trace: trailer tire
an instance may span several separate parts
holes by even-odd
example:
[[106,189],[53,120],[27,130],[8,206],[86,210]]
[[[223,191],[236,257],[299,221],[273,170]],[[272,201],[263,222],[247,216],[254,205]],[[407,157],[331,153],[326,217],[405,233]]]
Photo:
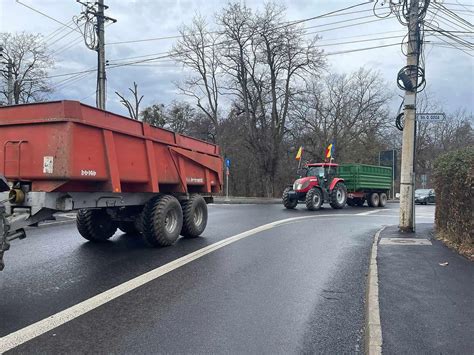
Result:
[[135,222],[130,221],[127,221],[123,222],[119,222],[118,224],[118,228],[123,232],[130,235],[139,234],[139,232],[137,228],[136,227]]
[[186,238],[195,238],[200,236],[204,231],[207,225],[208,215],[207,204],[203,197],[198,194],[192,194],[189,199],[181,202],[182,211],[183,213],[183,223],[181,231],[181,235]]
[[144,241],[151,246],[155,247],[172,245],[178,239],[183,223],[183,215],[180,203],[174,196],[168,195],[160,195],[148,201],[144,207],[141,215],[140,228]]
[[284,207],[288,209],[293,209],[297,206],[298,202],[298,199],[291,200],[289,197],[289,193],[292,189],[291,187],[287,187],[283,192],[282,199]]
[[104,209],[82,209],[77,212],[76,221],[77,228],[82,237],[93,242],[102,242],[107,240],[114,235],[117,229],[117,225],[107,213]]
[[306,205],[307,209],[313,211],[318,210],[320,209],[323,202],[323,198],[321,190],[319,188],[313,187],[307,192],[305,200]]
[[347,189],[344,183],[340,182],[338,182],[334,187],[330,194],[330,204],[333,209],[343,209],[347,201]]
[[387,198],[388,200],[386,193],[380,193],[379,196],[379,207],[385,207],[387,202]]
[[371,207],[378,207],[380,202],[379,194],[377,193],[371,193],[369,196],[368,201],[368,205]]

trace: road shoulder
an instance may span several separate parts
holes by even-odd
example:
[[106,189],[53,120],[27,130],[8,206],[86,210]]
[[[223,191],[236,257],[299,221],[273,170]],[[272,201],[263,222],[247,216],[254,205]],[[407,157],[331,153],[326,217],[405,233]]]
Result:
[[[383,353],[470,353],[474,347],[474,339],[472,335],[472,319],[474,319],[474,264],[448,248],[439,241],[433,238],[433,224],[418,224],[416,233],[409,235],[399,233],[395,225],[382,232],[378,248],[379,295],[381,322],[383,334]],[[406,243],[408,237],[413,239],[414,244]]]

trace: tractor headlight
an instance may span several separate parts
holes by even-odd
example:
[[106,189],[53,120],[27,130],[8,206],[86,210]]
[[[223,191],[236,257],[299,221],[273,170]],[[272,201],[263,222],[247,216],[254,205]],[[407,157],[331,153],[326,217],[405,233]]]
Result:
[[298,191],[307,188],[311,182],[308,180],[302,183],[298,181],[295,182],[293,186],[293,190]]

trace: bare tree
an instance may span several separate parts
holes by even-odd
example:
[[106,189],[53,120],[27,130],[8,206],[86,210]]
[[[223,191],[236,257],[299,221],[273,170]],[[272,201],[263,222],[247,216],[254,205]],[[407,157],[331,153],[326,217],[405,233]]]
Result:
[[287,132],[290,104],[295,98],[308,75],[317,76],[325,63],[323,53],[316,46],[318,36],[307,42],[304,36],[305,32],[300,26],[284,23],[285,8],[273,3],[267,3],[262,13],[253,14],[249,8],[238,3],[231,3],[217,16],[226,45],[222,50],[222,66],[228,79],[227,91],[233,95],[235,108],[243,117],[248,128],[248,144],[259,157],[260,167],[266,180],[266,195],[273,195],[276,189],[276,177],[278,173],[283,138]]
[[[0,33],[0,42],[4,48],[3,58],[11,63],[13,83],[13,100],[15,104],[44,101],[53,90],[47,78],[48,69],[51,69],[54,65],[54,61],[42,39],[41,34],[31,34],[24,32],[15,34],[7,33]],[[7,70],[0,71],[2,80],[0,92],[3,97],[5,102],[8,97],[8,74]]]
[[365,69],[361,69],[349,75],[343,74],[330,74],[321,81],[317,80],[308,83],[306,90],[300,95],[293,110],[297,131],[303,134],[307,149],[314,157],[323,158],[324,149],[331,141],[336,140],[336,155],[339,161],[349,160],[370,163],[377,156],[384,138],[384,131],[391,123],[392,119],[389,115],[388,106],[391,96],[379,74]]
[[191,26],[183,26],[180,31],[181,37],[173,48],[172,53],[173,57],[186,68],[194,73],[182,83],[177,84],[178,88],[182,93],[195,99],[198,108],[202,111],[212,124],[216,133],[216,138],[218,141],[219,111],[219,102],[220,95],[218,79],[219,73],[219,64],[218,37],[215,33],[208,32],[206,22],[204,18],[200,16],[196,16],[193,20]]
[[144,96],[142,94],[139,98],[138,90],[138,86],[136,82],[133,82],[133,89],[129,87],[129,90],[132,94],[132,100],[126,99],[123,95],[116,91],[116,95],[120,98],[120,101],[127,109],[131,118],[137,120],[139,119],[139,112],[140,114],[139,107],[141,102]]

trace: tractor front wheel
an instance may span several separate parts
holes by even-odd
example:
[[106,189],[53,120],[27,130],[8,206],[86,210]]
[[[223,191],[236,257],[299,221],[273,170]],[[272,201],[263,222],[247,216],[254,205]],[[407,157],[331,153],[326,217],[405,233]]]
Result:
[[323,202],[323,198],[321,190],[319,188],[313,187],[315,188],[312,188],[307,192],[305,201],[307,209],[313,211],[318,210],[320,209]]
[[342,182],[338,182],[333,189],[330,194],[330,204],[332,208],[337,209],[343,209],[347,201],[347,190],[346,186]]
[[290,197],[289,193],[292,189],[291,187],[287,187],[283,192],[282,199],[284,207],[288,209],[293,209],[297,206],[298,202],[298,200],[297,199],[291,200]]

